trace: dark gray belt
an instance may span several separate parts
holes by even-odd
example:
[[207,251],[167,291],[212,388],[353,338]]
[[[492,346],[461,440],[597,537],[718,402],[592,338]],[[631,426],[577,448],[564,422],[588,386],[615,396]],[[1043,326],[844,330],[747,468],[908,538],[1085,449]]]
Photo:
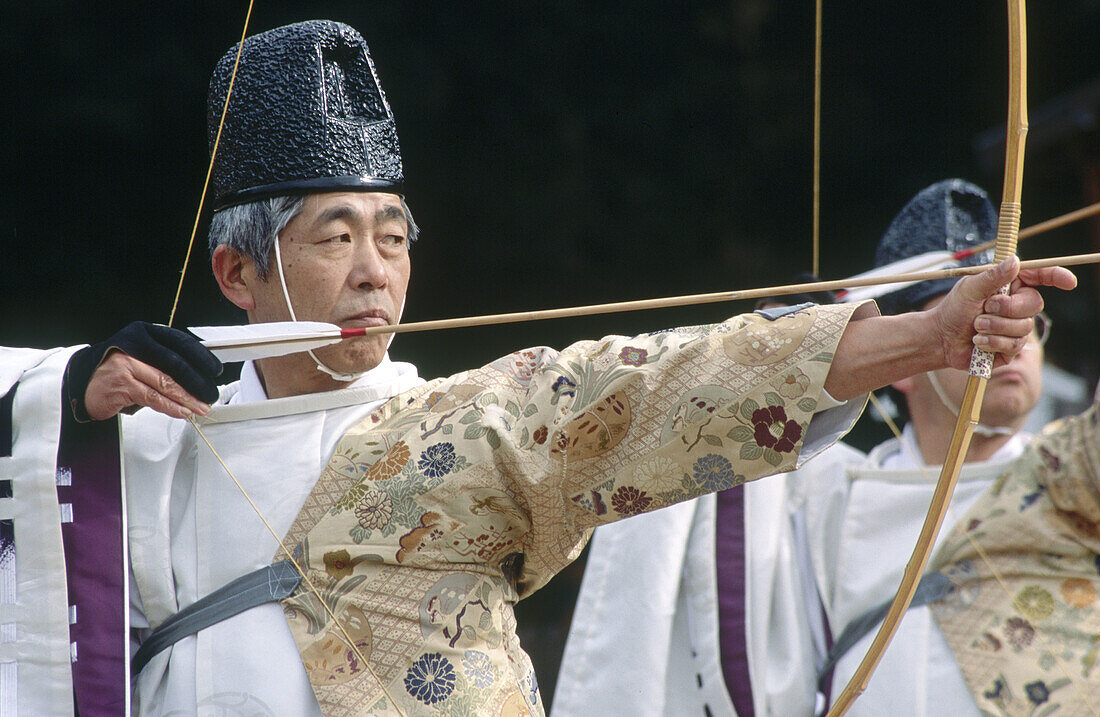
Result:
[[[822,667],[818,673],[818,690],[825,694],[828,680],[835,665],[851,648],[883,621],[892,602],[892,598],[865,612],[851,622],[833,644]],[[930,572],[923,575],[919,582],[910,608],[921,606],[937,601],[949,592],[953,583],[947,576],[939,572]]]
[[155,655],[182,639],[208,627],[261,604],[278,601],[290,595],[300,584],[301,578],[290,561],[281,561],[238,578],[180,611],[159,625],[141,645],[131,662],[132,677],[136,677]]

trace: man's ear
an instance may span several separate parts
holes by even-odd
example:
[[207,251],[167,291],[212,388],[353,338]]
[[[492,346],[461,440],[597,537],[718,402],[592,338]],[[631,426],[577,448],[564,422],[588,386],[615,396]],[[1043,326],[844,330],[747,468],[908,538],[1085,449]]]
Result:
[[255,280],[256,274],[252,266],[251,258],[226,245],[222,244],[215,248],[211,260],[213,274],[223,294],[227,299],[240,308],[248,311],[255,308],[256,301],[249,283],[249,279]]

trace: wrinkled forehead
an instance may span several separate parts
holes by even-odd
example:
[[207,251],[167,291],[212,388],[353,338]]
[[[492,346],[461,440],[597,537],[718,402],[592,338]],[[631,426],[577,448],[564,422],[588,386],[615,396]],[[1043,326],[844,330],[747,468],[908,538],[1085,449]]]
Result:
[[307,195],[304,199],[302,210],[298,216],[300,224],[312,226],[322,226],[338,222],[343,222],[355,225],[376,225],[392,222],[398,222],[407,227],[408,219],[401,196],[393,193],[351,191],[353,192],[326,192]]

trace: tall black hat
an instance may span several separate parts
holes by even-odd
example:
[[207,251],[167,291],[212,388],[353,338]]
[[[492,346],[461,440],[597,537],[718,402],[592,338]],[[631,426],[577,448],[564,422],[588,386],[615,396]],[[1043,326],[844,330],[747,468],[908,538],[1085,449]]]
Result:
[[[366,43],[356,30],[338,22],[315,20],[274,29],[245,39],[215,160],[212,181],[215,210],[273,196],[342,190],[400,192],[404,177],[394,119],[379,82]],[[237,52],[236,45],[219,60],[211,80],[208,102],[208,141],[212,152]]]
[[[875,257],[876,267],[923,253],[946,250],[954,253],[996,238],[997,214],[984,189],[962,179],[947,179],[921,190],[895,217],[878,244]],[[885,314],[896,314],[918,309],[932,298],[947,293],[958,278],[945,278],[920,282],[878,298],[879,309]],[[993,250],[987,250],[961,260],[958,265],[967,266],[991,263]]]

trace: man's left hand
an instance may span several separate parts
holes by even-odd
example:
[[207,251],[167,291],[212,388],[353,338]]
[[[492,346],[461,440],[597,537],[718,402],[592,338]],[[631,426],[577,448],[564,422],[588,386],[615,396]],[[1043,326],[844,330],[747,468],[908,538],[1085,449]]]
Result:
[[[933,308],[943,345],[947,366],[967,370],[973,347],[996,353],[995,366],[1012,359],[1025,345],[1034,327],[1034,318],[1044,307],[1043,299],[1035,287],[1047,286],[1065,290],[1073,289],[1077,283],[1076,277],[1067,269],[1060,267],[1020,270],[1018,258],[1011,257],[982,274],[965,277],[954,286],[943,302]],[[997,292],[1004,285],[1010,285],[1009,294],[1003,295]]]

